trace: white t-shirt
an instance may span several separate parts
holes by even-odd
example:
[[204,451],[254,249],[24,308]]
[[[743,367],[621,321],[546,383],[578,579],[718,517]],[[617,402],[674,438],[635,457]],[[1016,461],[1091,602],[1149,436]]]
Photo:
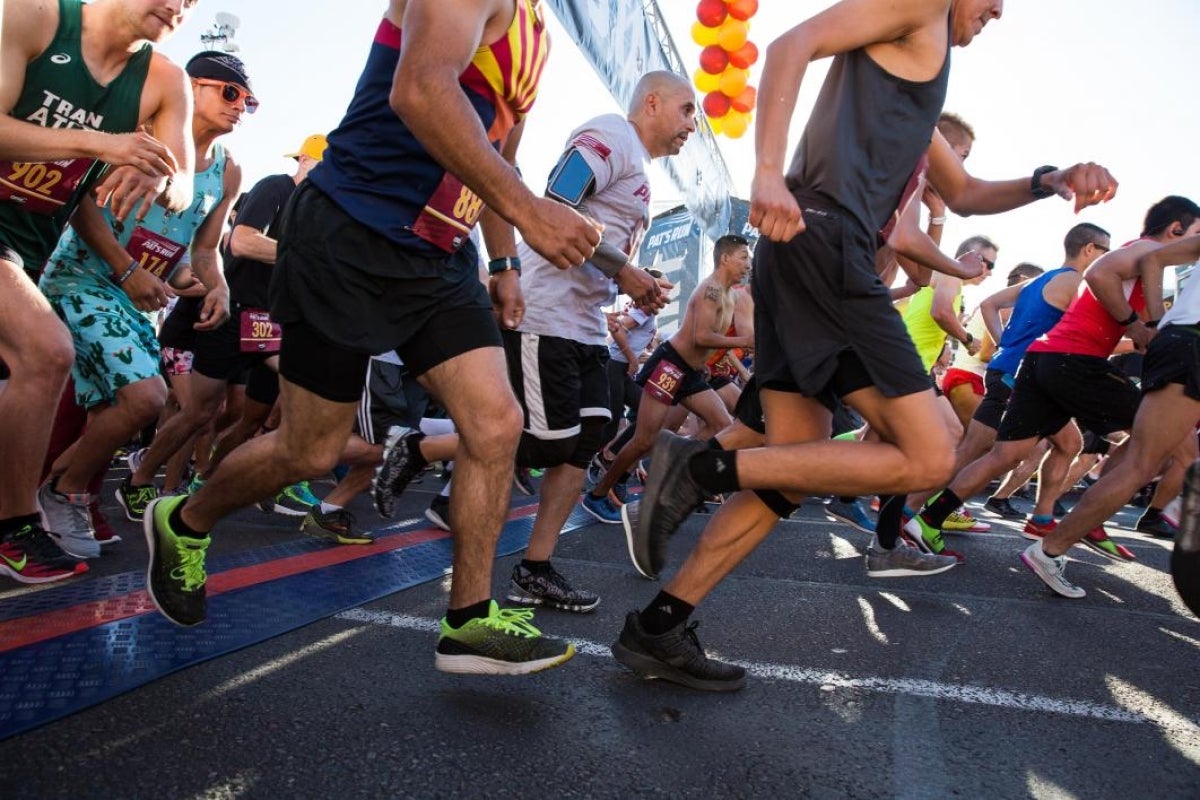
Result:
[[1186,265],[1176,268],[1176,280],[1177,286],[1175,300],[1172,306],[1164,315],[1159,324],[1160,329],[1170,324],[1183,325],[1195,325],[1200,324],[1200,280],[1194,274],[1194,265]]
[[[595,192],[584,202],[581,210],[604,225],[603,239],[629,255],[636,252],[649,222],[650,187],[647,172],[650,156],[628,120],[615,113],[592,119],[573,132],[568,143],[585,158],[595,177]],[[586,344],[604,345],[607,335],[607,328],[602,308],[614,303],[617,293],[616,284],[591,263],[561,271],[522,242],[518,248],[522,266],[522,288],[526,309],[520,331],[571,339]]]
[[[637,323],[634,328],[627,329],[626,334],[628,344],[630,349],[636,356],[641,354],[653,339],[657,331],[657,317],[631,305],[622,313]],[[629,363],[616,341],[610,341],[609,346],[610,358],[623,363]]]

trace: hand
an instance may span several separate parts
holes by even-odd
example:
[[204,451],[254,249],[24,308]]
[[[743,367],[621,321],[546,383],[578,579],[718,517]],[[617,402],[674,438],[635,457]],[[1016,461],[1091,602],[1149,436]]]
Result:
[[493,305],[493,309],[499,323],[503,328],[512,330],[517,328],[521,323],[525,309],[523,294],[521,288],[520,274],[514,270],[506,270],[490,277],[488,286]]
[[135,168],[150,177],[164,177],[174,175],[179,168],[173,153],[161,142],[142,130],[129,133],[117,134],[104,134],[100,160],[114,167],[127,166]]
[[946,204],[937,191],[932,185],[926,183],[922,196],[922,201],[929,211],[930,217],[944,217],[946,213]]
[[1060,170],[1046,174],[1042,178],[1043,185],[1053,190],[1064,199],[1069,200],[1074,196],[1076,213],[1089,206],[1108,201],[1115,196],[1118,185],[1114,177],[1102,166],[1089,162],[1085,164],[1078,164],[1065,170]]
[[229,290],[227,285],[222,284],[208,291],[199,314],[199,321],[192,326],[196,331],[208,331],[216,329],[226,322],[230,316],[230,307]]
[[139,267],[132,272],[120,286],[130,298],[136,308],[141,311],[148,312],[158,311],[167,305],[168,299],[165,285],[159,278]]
[[600,242],[603,226],[566,205],[546,198],[535,198],[529,218],[516,224],[526,243],[558,268],[565,269],[575,266],[580,266],[593,255]]
[[1145,351],[1149,343],[1157,333],[1157,329],[1148,327],[1140,320],[1127,327],[1125,334],[1135,345],[1136,350],[1141,351]]
[[168,287],[168,291],[180,297],[204,297],[208,291],[207,287],[199,279],[195,279],[185,287]]
[[976,356],[981,349],[982,345],[981,339],[977,338],[972,338],[971,342],[962,342],[962,345],[970,356]]
[[626,372],[629,377],[636,377],[640,368],[640,364],[637,358],[630,358],[628,364]]
[[957,263],[961,265],[961,269],[955,277],[967,280],[977,277],[984,271],[984,265],[982,257],[977,251],[968,251],[957,259]]
[[751,190],[751,204],[749,222],[757,228],[762,236],[776,242],[787,242],[806,228],[799,205],[787,186],[781,173],[758,171],[755,175]]
[[109,171],[93,191],[97,204],[102,207],[108,206],[117,221],[124,222],[130,212],[137,208],[136,221],[142,222],[155,201],[166,190],[168,178],[164,175],[152,176],[127,165]]
[[637,306],[651,312],[661,309],[666,303],[666,294],[660,286],[658,281],[646,271],[635,266],[626,265],[618,272],[614,278],[622,292],[630,297]]

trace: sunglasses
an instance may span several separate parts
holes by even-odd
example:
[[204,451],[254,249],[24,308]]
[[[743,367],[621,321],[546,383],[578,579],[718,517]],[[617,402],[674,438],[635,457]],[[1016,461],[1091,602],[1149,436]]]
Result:
[[990,271],[994,270],[995,266],[995,261],[985,258],[981,256],[981,260],[985,268]]
[[1101,251],[1105,253],[1110,252],[1110,248],[1106,246],[1092,242],[1094,243],[1091,243],[1094,248]]
[[235,105],[244,98],[245,113],[252,114],[259,108],[259,101],[248,91],[234,84],[225,82],[207,79],[194,79],[197,84],[222,87],[221,95],[223,100],[231,105]]

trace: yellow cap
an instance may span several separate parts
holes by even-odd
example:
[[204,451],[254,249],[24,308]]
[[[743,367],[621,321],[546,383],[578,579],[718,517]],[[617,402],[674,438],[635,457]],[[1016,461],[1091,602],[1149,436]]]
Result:
[[302,154],[318,161],[322,160],[324,152],[327,146],[326,136],[322,134],[314,134],[307,137],[296,152],[285,154],[285,157],[298,159]]

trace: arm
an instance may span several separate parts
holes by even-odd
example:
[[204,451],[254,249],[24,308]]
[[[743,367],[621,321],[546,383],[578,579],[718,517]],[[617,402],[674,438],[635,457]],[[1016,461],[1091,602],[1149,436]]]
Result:
[[276,240],[270,237],[263,231],[253,227],[239,224],[234,226],[230,239],[230,253],[240,258],[247,258],[269,264],[274,264],[276,259],[278,244]]
[[[1093,294],[1114,320],[1120,321],[1137,316],[1125,295],[1123,282],[1137,277],[1138,258],[1157,248],[1156,244],[1146,241],[1141,241],[1103,255],[1086,270],[1084,278]],[[1128,336],[1140,350],[1144,348],[1153,336],[1153,331],[1145,326],[1140,318],[1126,326]],[[1161,297],[1161,284],[1159,291]]]
[[458,177],[502,218],[516,226],[533,249],[561,268],[581,264],[590,256],[601,238],[598,227],[571,208],[534,196],[492,146],[479,119],[460,87],[459,78],[487,33],[500,34],[493,21],[512,6],[495,0],[411,0],[405,5],[393,0],[387,18],[404,29],[403,43],[392,86],[390,104],[429,153],[450,172]]
[[743,335],[727,336],[714,330],[719,321],[721,308],[720,297],[720,289],[709,283],[689,301],[689,311],[694,312],[692,325],[693,339],[696,347],[710,349],[725,349],[752,345],[754,340]]
[[1026,281],[1014,286],[1008,287],[989,296],[980,303],[979,311],[989,335],[994,343],[999,343],[1005,326],[1001,316],[1001,311],[1015,306],[1020,293],[1030,281]]
[[956,260],[949,258],[939,248],[938,241],[919,227],[919,204],[916,199],[926,186],[923,175],[918,182],[918,189],[903,207],[897,211],[896,223],[888,237],[888,245],[894,249],[899,265],[918,287],[930,284],[932,273],[937,272],[957,278],[973,278],[983,270],[982,262],[976,254],[968,253]]
[[228,154],[223,177],[222,199],[208,214],[193,239],[191,249],[191,268],[206,288],[205,299],[200,311],[198,321],[193,327],[197,330],[211,330],[221,326],[230,316],[229,289],[221,267],[219,252],[220,239],[233,203],[240,192],[242,177],[240,166]]
[[[522,321],[525,309],[519,270],[507,270],[488,277],[488,289],[498,321],[503,328],[516,329]],[[490,206],[485,206],[480,218],[480,228],[489,259],[515,257],[517,253],[515,227],[494,212]],[[501,154],[520,180],[520,175],[516,168],[516,156],[525,125],[523,121],[513,128],[501,149]]]
[[933,282],[934,294],[931,306],[931,316],[941,329],[964,345],[972,355],[978,352],[981,343],[974,339],[964,328],[954,307],[954,301],[961,288],[961,281],[956,278],[938,275]]
[[[70,223],[81,239],[93,253],[105,261],[111,270],[114,281],[121,278],[134,260],[118,241],[110,226],[97,206],[89,197],[84,197]],[[156,311],[166,306],[168,298],[163,282],[143,269],[135,269],[128,274],[120,285],[130,298],[136,308],[143,311]]]
[[1150,320],[1159,320],[1165,312],[1163,304],[1162,277],[1163,271],[1166,267],[1190,263],[1200,259],[1200,236],[1195,236],[1173,242],[1143,255],[1136,261],[1136,268],[1142,279],[1143,292],[1146,298],[1147,314]]
[[[930,162],[929,179],[948,206],[960,215],[983,214],[996,214],[1026,205],[1037,199],[1032,192],[1030,176],[1002,181],[986,181],[970,175],[942,135],[936,130],[928,153]],[[1043,189],[1051,191],[1068,200],[1074,198],[1076,212],[1085,207],[1110,200],[1116,194],[1117,182],[1106,169],[1093,163],[1081,163],[1066,169],[1058,170],[1042,175],[1039,182]]]

